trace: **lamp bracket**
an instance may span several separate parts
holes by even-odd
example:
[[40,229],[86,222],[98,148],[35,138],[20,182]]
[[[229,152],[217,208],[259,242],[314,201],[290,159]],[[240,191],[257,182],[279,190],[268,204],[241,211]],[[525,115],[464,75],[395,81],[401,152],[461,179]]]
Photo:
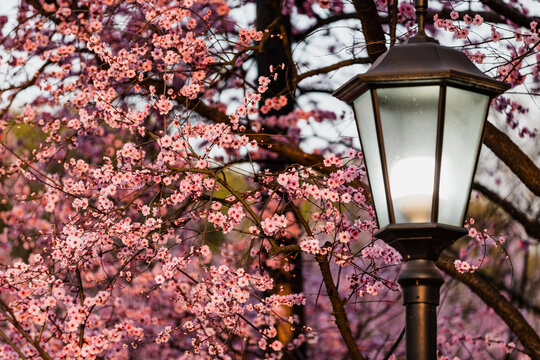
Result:
[[383,240],[398,251],[402,256],[405,261],[417,259],[424,259],[436,261],[442,252],[456,240],[468,233],[466,229],[459,227],[436,223],[411,223],[407,224],[392,224],[388,225],[374,234],[378,238]]

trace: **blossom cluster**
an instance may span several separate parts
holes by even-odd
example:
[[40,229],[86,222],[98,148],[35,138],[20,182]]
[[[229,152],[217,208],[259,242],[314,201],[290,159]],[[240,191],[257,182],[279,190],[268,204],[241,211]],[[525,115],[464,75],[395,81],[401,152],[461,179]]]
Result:
[[[367,186],[362,154],[351,148],[351,137],[316,148],[309,154],[302,151],[307,142],[303,129],[322,121],[334,123],[342,119],[339,114],[316,103],[300,108],[304,82],[296,87],[311,59],[280,61],[257,74],[251,69],[267,43],[311,42],[305,29],[292,26],[291,33],[254,28],[249,18],[242,24],[234,16],[253,5],[217,0],[64,1],[22,1],[16,12],[17,27],[0,33],[5,82],[0,123],[0,313],[2,336],[10,340],[0,345],[0,358],[103,359],[119,360],[154,357],[166,359],[278,359],[297,352],[326,359],[347,356],[334,313],[348,317],[349,329],[359,329],[375,335],[357,340],[369,358],[376,358],[401,329],[387,325],[402,312],[400,305],[390,305],[400,295],[395,281],[402,259],[396,251],[374,239],[377,225]],[[535,22],[530,28],[511,34],[516,46],[509,62],[497,67],[498,77],[516,86],[524,83],[526,70],[538,78],[540,67],[522,64],[520,59],[538,46]],[[455,264],[458,271],[470,272],[493,261],[476,256],[486,249],[506,255],[505,241],[489,226],[479,229],[469,227],[472,240]],[[342,19],[346,6],[343,1],[285,1],[280,3],[283,18],[301,16],[316,24],[323,15]],[[453,11],[449,20],[436,19],[436,25],[461,37],[470,36],[459,26],[475,26],[490,33],[486,38],[499,45],[509,38],[503,28],[482,26],[483,18],[465,15],[462,22]],[[448,328],[439,342],[447,355],[460,342],[479,347],[484,340],[506,352],[516,348],[497,333],[481,339]],[[536,133],[519,125],[519,117],[528,110],[513,100],[500,97],[494,107],[507,115],[508,124],[531,136]],[[415,16],[412,4],[401,2],[398,7],[398,26],[410,27]],[[469,55],[480,64],[486,58],[480,48]],[[295,85],[285,91],[273,91],[281,81]],[[377,9],[387,11],[388,1],[377,0]],[[524,237],[518,250],[523,252],[529,242]],[[0,16],[0,27],[11,26]]]

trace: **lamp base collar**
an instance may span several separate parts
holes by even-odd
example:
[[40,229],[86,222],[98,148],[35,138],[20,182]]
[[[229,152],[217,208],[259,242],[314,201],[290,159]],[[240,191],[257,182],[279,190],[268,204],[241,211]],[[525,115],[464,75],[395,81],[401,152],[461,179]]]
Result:
[[405,261],[416,259],[427,259],[436,261],[441,253],[456,240],[468,233],[465,228],[436,223],[411,223],[407,224],[390,224],[376,232],[374,235],[383,240],[398,251],[402,256]]

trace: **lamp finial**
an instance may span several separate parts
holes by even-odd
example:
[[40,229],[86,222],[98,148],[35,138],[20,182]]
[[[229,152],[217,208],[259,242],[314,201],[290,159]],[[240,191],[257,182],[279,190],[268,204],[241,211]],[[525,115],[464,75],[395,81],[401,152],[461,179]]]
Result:
[[427,13],[427,8],[428,0],[415,0],[415,8],[417,17],[418,29],[418,34],[423,33],[425,34],[425,17]]
[[424,43],[426,42],[439,43],[437,40],[427,35],[425,31],[425,19],[427,11],[428,0],[415,0],[415,7],[418,26],[418,30],[416,35],[410,38],[406,43]]

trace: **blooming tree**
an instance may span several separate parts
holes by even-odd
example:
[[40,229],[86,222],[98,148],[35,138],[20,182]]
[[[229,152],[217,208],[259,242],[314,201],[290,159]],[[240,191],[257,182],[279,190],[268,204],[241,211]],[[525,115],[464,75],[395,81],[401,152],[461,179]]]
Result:
[[[0,216],[0,359],[331,359],[403,359],[403,312],[396,278],[403,261],[398,253],[372,235],[377,229],[360,149],[355,145],[352,129],[352,113],[328,94],[354,72],[362,71],[389,47],[403,42],[416,32],[414,7],[407,2],[380,0],[326,1],[124,0],[22,0],[1,19]],[[526,145],[536,140],[538,107],[534,101],[540,78],[537,3],[495,0],[474,3],[432,2],[427,30],[464,50],[484,71],[512,85],[510,93],[494,100],[483,142],[500,160],[487,156],[480,165],[468,227],[470,236],[444,255],[437,265],[450,277],[442,296],[438,343],[440,359],[540,359],[538,294],[540,278],[533,270],[538,261],[539,222],[540,170],[534,162],[538,149]],[[510,186],[504,176],[520,183],[518,196],[506,196]]]

